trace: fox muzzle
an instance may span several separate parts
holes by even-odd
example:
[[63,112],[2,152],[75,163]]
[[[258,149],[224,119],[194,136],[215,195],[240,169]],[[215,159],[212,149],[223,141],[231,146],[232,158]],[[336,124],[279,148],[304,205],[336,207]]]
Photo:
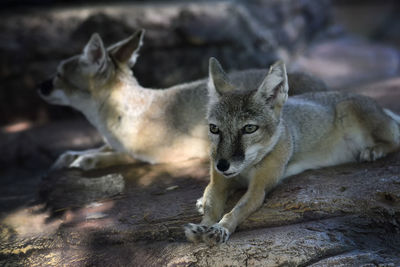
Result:
[[50,95],[54,88],[53,85],[53,81],[52,79],[48,79],[40,84],[38,89],[41,95],[46,96]]
[[227,160],[223,159],[220,159],[217,163],[217,169],[222,172],[224,172],[228,170],[230,166],[230,164]]

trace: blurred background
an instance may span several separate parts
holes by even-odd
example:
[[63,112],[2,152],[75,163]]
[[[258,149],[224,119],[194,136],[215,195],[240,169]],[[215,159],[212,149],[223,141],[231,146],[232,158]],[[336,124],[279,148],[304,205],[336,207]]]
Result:
[[325,81],[330,88],[357,92],[372,96],[385,106],[400,113],[400,80],[399,75],[400,23],[400,2],[395,0],[262,0],[208,1],[121,1],[2,0],[0,6],[0,152],[0,210],[5,210],[31,199],[41,176],[61,152],[70,149],[84,149],[102,144],[102,139],[79,113],[66,107],[49,106],[36,95],[36,85],[54,73],[59,62],[80,52],[93,32],[99,32],[107,46],[127,37],[140,28],[146,29],[146,34],[139,58],[133,70],[136,77],[144,87],[163,88],[180,83],[206,77],[208,58],[212,56],[217,57],[228,71],[251,68],[265,68],[278,58],[284,59],[290,69],[312,73]]
[[[252,68],[266,68],[274,59],[284,58],[290,66],[307,53],[316,53],[315,44],[331,41],[355,41],[359,39],[399,48],[400,42],[399,1],[291,0],[210,1],[135,1],[115,2],[43,0],[5,0],[1,10],[2,22],[0,26],[0,127],[23,121],[38,124],[54,119],[67,118],[78,115],[68,109],[48,106],[36,96],[35,85],[52,74],[60,60],[64,59],[80,52],[93,32],[98,32],[108,45],[127,37],[139,28],[147,29],[144,45],[141,51],[141,55],[134,69],[135,75],[143,86],[161,88],[183,82],[206,77],[208,57],[216,56],[228,70]],[[357,48],[347,53],[357,53]],[[338,57],[348,46],[339,51]],[[380,73],[369,73],[372,77]]]

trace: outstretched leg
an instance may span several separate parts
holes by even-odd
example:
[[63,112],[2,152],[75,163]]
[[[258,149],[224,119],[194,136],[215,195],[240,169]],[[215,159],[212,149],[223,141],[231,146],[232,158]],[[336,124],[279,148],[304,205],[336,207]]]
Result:
[[106,167],[119,164],[125,164],[135,160],[126,153],[115,151],[107,144],[99,148],[82,151],[68,151],[62,154],[51,167],[51,170],[66,168],[73,168],[71,167],[79,168],[85,170],[96,168]]
[[188,240],[196,243],[202,241],[202,236],[206,233],[210,226],[214,224],[220,220],[223,214],[226,201],[228,196],[228,192],[230,187],[231,181],[215,171],[214,166],[211,166],[211,178],[210,182],[206,188],[202,198],[202,212],[204,213],[203,218],[200,224],[194,224],[190,223],[185,226],[185,234]]

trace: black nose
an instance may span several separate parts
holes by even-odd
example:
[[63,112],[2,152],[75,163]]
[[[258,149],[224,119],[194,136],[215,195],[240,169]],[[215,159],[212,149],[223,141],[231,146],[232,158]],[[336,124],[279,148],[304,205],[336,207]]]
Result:
[[43,82],[39,85],[39,90],[42,95],[47,96],[52,92],[53,88],[53,83],[52,79],[49,79]]
[[230,164],[227,160],[223,159],[220,159],[217,164],[217,169],[222,172],[223,172],[229,169],[230,165]]

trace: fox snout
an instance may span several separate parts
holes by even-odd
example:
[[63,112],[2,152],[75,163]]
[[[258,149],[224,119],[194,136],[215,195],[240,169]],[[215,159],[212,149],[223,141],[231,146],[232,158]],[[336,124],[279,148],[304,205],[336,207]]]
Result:
[[224,172],[228,170],[230,166],[230,164],[227,160],[223,159],[222,159],[218,160],[218,161],[216,166],[219,171]]
[[222,174],[224,176],[228,178],[235,176],[241,172],[243,165],[243,161],[237,161],[233,160],[231,163],[229,160],[224,159],[220,159],[216,161],[215,166],[216,170]]
[[53,83],[53,79],[49,79],[39,84],[38,88],[39,92],[39,93],[43,95],[44,96],[49,96],[53,90],[54,88]]
[[[215,169],[226,177],[230,177],[235,175],[239,173],[242,169],[246,160],[242,145],[239,140],[234,140],[230,142],[225,141],[218,144],[218,148],[214,152],[212,156],[214,163]],[[225,138],[224,140],[231,139],[229,138]]]

